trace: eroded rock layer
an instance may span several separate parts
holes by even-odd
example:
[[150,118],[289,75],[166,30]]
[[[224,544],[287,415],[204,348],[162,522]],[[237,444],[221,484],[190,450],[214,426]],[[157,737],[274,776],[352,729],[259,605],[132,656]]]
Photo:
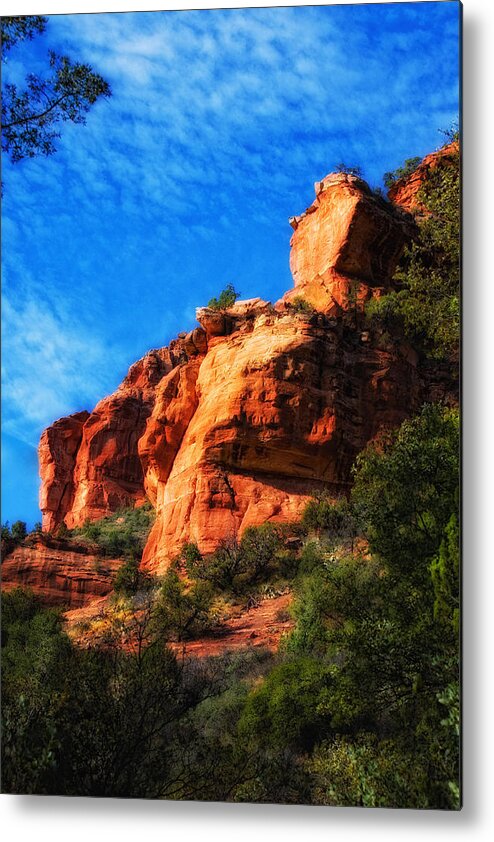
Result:
[[138,443],[154,405],[157,385],[179,365],[205,348],[205,337],[201,329],[196,330],[171,343],[169,347],[151,351],[133,365],[115,393],[99,402],[91,414],[86,412],[60,419],[43,433],[38,450],[41,480],[40,505],[42,512],[43,531],[55,531],[63,521],[70,528],[81,526],[87,519],[95,520],[124,507],[142,504],[146,500],[143,472],[138,452]]
[[90,551],[87,546],[59,539],[55,539],[40,535],[34,540],[30,538],[17,547],[2,561],[2,590],[7,591],[20,586],[29,588],[49,605],[63,605],[76,608],[86,605],[96,598],[108,594],[112,589],[114,576],[122,563],[122,559],[109,559]]

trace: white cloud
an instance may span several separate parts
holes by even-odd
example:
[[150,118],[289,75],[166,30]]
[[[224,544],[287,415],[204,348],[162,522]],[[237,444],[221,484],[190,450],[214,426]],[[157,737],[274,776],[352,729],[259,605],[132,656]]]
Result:
[[29,297],[14,306],[9,297],[4,295],[2,316],[4,344],[2,357],[3,405],[3,430],[32,445],[36,443],[41,429],[53,420],[63,415],[83,408],[86,401],[93,403],[98,392],[103,393],[108,381],[108,373],[104,371],[110,352],[101,341],[89,336],[80,326],[66,322],[60,314],[60,310],[37,298]]

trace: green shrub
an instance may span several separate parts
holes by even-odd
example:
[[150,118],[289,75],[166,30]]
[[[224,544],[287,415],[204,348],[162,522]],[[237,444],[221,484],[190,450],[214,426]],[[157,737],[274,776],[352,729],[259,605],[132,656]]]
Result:
[[410,175],[415,171],[422,161],[422,157],[413,157],[405,160],[402,166],[393,171],[389,171],[384,174],[383,180],[385,185],[389,190],[397,181]]
[[210,612],[213,596],[213,588],[209,582],[198,581],[189,586],[180,578],[176,571],[169,569],[164,578],[156,600],[155,608],[156,620],[160,628],[180,641],[196,636],[202,633],[212,625]]
[[207,305],[209,309],[218,310],[223,310],[227,309],[235,304],[236,300],[240,297],[240,293],[235,290],[233,284],[229,283],[220,294],[218,298],[214,297],[210,299]]
[[287,529],[282,525],[266,523],[258,527],[250,527],[246,529],[240,541],[234,536],[223,540],[213,554],[203,557],[195,544],[185,544],[181,556],[190,577],[200,581],[208,581],[216,590],[243,593],[248,588],[270,579],[273,575],[288,576],[295,575],[297,563],[293,553],[284,547],[284,540]]
[[309,748],[317,738],[324,733],[329,722],[325,701],[330,676],[328,667],[310,658],[299,657],[274,667],[259,688],[254,689],[247,699],[239,725],[239,732],[243,737],[265,745],[277,746],[296,745],[302,748]]
[[139,558],[132,556],[128,556],[123,563],[117,572],[113,584],[113,588],[116,593],[129,597],[141,590],[151,587],[153,578],[139,570]]
[[335,170],[336,172],[349,174],[359,178],[363,178],[362,168],[358,166],[350,166],[342,162],[337,164]]
[[12,524],[11,528],[8,522],[1,525],[2,558],[10,553],[17,546],[22,542],[27,535],[26,523],[19,520]]
[[96,544],[107,557],[119,558],[130,556],[140,559],[150,530],[156,514],[149,503],[139,507],[119,510],[112,515],[93,522],[87,521],[83,526],[70,531],[69,536],[85,539]]
[[295,296],[291,302],[292,309],[297,313],[311,315],[315,313],[315,308],[305,299],[301,296]]
[[302,518],[304,525],[309,529],[317,531],[326,531],[329,537],[335,541],[354,540],[357,535],[357,525],[354,511],[351,503],[344,498],[332,500],[325,492],[309,502],[305,508]]
[[401,745],[391,740],[378,741],[375,735],[362,733],[352,737],[339,737],[318,746],[307,765],[313,784],[313,801],[317,804],[336,806],[387,807],[417,809],[429,807],[427,770],[425,765]]

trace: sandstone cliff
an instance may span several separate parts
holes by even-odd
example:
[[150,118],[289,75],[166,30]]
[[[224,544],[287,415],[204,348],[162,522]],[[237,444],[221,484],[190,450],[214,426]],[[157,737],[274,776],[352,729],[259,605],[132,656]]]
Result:
[[[414,236],[415,224],[409,213],[376,197],[362,180],[339,172],[316,184],[316,200],[301,216],[293,217],[290,264],[296,286],[273,306],[259,298],[241,302],[222,312],[202,307],[196,312],[200,327],[170,343],[169,347],[152,351],[134,365],[115,394],[101,401],[92,413],[83,413],[58,421],[43,434],[40,445],[41,500],[44,530],[54,530],[63,520],[70,528],[149,498],[158,514],[143,557],[144,568],[161,571],[185,541],[195,541],[203,552],[212,551],[224,537],[269,520],[288,520],[297,517],[314,491],[325,487],[336,495],[347,492],[353,458],[381,429],[395,427],[425,401],[447,398],[450,387],[448,371],[426,365],[406,342],[363,329],[361,312],[364,301],[391,288],[394,270],[407,240]],[[402,185],[395,195],[395,202],[411,207],[413,189]]]

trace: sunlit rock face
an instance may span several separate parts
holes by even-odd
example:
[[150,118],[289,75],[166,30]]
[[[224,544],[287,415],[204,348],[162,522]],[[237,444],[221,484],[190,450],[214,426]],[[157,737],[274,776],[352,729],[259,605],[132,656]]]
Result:
[[61,513],[67,513],[72,508],[74,493],[74,480],[73,476],[76,457],[82,438],[83,425],[89,416],[89,412],[84,411],[58,420],[43,432],[38,449],[40,472],[42,479],[39,504],[43,514],[43,530],[52,531],[58,527],[61,521]]
[[389,286],[403,248],[414,232],[413,219],[375,195],[361,179],[345,173],[333,173],[315,184],[316,200],[301,216],[293,217],[290,222],[294,230],[291,240],[290,266],[296,287],[284,296],[284,302],[301,297],[319,311],[336,314],[354,306],[356,299],[361,302],[382,294]]
[[44,530],[54,530],[63,521],[71,527],[149,499],[158,513],[141,562],[146,569],[162,572],[186,541],[195,541],[203,552],[213,551],[222,540],[266,521],[287,521],[298,517],[315,490],[326,489],[335,496],[349,492],[351,467],[358,452],[383,430],[396,427],[428,400],[451,399],[455,389],[448,370],[425,365],[402,337],[389,338],[362,325],[362,302],[392,286],[392,275],[405,244],[416,232],[411,216],[374,195],[362,180],[338,172],[316,184],[316,201],[303,215],[292,220],[291,265],[295,287],[273,306],[259,298],[239,301],[222,312],[205,306],[196,311],[200,326],[139,360],[114,394],[100,402],[92,413],[82,413],[56,422],[43,434],[40,446],[41,496]]
[[[168,402],[167,389],[162,390],[163,404],[155,403],[155,412],[162,420],[162,432],[157,434],[155,419],[151,415],[144,438],[150,460],[149,439],[154,440],[154,464],[163,467],[153,470],[153,497],[158,515],[142,561],[147,568],[161,571],[185,541],[195,541],[203,552],[212,551],[224,537],[240,534],[247,526],[272,521],[289,521],[299,516],[312,493],[325,487],[336,495],[348,491],[351,465],[357,453],[380,429],[394,427],[420,405],[423,389],[415,355],[407,346],[385,350],[370,347],[357,331],[322,318],[286,313],[260,318],[247,333],[236,332],[213,341],[198,369],[189,362]],[[183,407],[182,419],[190,418],[178,447],[167,439],[168,419],[175,417],[178,407]]]

